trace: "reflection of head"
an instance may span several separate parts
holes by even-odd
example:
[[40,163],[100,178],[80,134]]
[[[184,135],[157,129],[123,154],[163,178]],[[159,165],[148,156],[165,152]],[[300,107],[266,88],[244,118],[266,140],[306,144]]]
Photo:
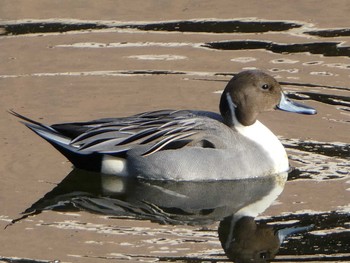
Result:
[[[278,235],[271,226],[261,223],[262,224],[257,224],[252,217],[243,217],[236,222],[233,217],[228,217],[220,222],[219,230],[219,236],[221,244],[228,258],[236,262],[267,262],[274,258],[280,246],[280,241]],[[229,234],[231,230],[233,232],[230,234]],[[234,224],[233,229],[232,224]],[[229,238],[232,240],[227,240]]]

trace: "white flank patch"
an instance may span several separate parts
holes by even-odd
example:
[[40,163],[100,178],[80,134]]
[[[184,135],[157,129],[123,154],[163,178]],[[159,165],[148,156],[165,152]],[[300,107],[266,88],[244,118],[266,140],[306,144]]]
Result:
[[126,167],[126,163],[125,159],[120,158],[108,155],[104,155],[102,162],[101,171],[101,172],[105,174],[109,174],[121,176],[126,176],[128,175]]

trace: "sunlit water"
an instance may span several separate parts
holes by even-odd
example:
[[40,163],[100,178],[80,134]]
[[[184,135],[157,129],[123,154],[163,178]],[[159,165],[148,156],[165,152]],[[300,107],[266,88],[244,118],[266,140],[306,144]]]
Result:
[[[13,222],[20,221],[47,210],[70,212],[83,210],[93,213],[107,215],[113,218],[148,220],[162,224],[204,226],[218,222],[218,234],[223,250],[230,259],[253,259],[257,261],[276,257],[279,261],[302,261],[306,260],[345,261],[350,260],[350,250],[349,213],[348,209],[325,212],[303,212],[296,214],[286,214],[274,217],[257,217],[276,200],[283,190],[286,180],[335,180],[349,177],[349,160],[350,150],[349,141],[336,142],[308,141],[291,138],[280,138],[288,151],[290,159],[299,165],[287,175],[277,175],[266,178],[233,181],[190,183],[163,182],[135,180],[131,181],[104,175],[74,170],[58,185],[24,212],[24,216]],[[121,32],[129,30],[170,32],[196,32],[217,34],[286,32],[304,37],[309,36],[323,37],[322,40],[314,38],[303,43],[284,43],[273,40],[269,41],[250,35],[250,41],[245,39],[201,42],[112,42],[108,43],[88,42],[78,42],[70,44],[57,44],[53,48],[62,49],[86,49],[167,47],[172,48],[190,47],[196,49],[223,51],[234,50],[262,50],[281,55],[300,53],[306,55],[298,60],[289,58],[271,59],[269,72],[286,77],[280,83],[291,88],[288,96],[294,99],[316,101],[338,113],[338,117],[329,121],[349,125],[350,99],[350,87],[340,86],[322,78],[334,79],[350,69],[349,57],[350,51],[338,38],[350,36],[349,29],[326,30],[322,29],[309,30],[306,23],[282,21],[210,21],[200,20],[145,24],[135,23],[107,23],[62,21],[58,22],[33,21],[10,23],[5,23],[1,34],[5,37],[12,37],[29,34],[62,33],[74,34],[82,30]],[[199,78],[203,81],[219,81],[233,73],[219,72],[168,70],[100,70],[102,71],[52,72],[42,72],[18,74],[0,74],[1,79],[28,77],[89,76],[180,75],[184,77]],[[142,60],[162,60],[166,61],[187,60],[186,56],[165,54],[167,55],[135,55],[128,58]],[[247,68],[252,67],[257,60],[250,52],[249,56],[232,58],[231,62],[243,64]],[[164,257],[159,260],[198,262],[203,258],[199,256],[177,259]],[[308,81],[300,81],[297,75],[302,69]],[[325,60],[334,57],[340,57],[338,63]],[[309,57],[310,53],[319,56],[317,60]],[[209,261],[216,262],[216,257],[212,256]]]

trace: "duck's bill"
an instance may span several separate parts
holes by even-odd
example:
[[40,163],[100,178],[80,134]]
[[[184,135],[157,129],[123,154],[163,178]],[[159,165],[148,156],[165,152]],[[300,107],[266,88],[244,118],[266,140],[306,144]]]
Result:
[[283,110],[284,111],[297,113],[302,114],[306,114],[310,115],[318,113],[317,112],[314,108],[304,105],[300,103],[293,101],[286,97],[286,96],[282,91],[281,99],[278,105],[277,104],[277,109]]
[[280,244],[285,240],[285,238],[291,235],[299,233],[304,232],[310,231],[314,226],[315,225],[308,225],[310,226],[296,227],[292,227],[281,229],[277,231],[278,237]]

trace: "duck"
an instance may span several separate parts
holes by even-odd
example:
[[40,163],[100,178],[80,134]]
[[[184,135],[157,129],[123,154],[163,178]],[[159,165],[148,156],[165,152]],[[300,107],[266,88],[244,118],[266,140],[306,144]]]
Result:
[[291,100],[286,96],[277,80],[268,74],[260,70],[245,70],[234,75],[227,84],[221,96],[219,104],[220,114],[215,112],[195,110],[161,110],[145,112],[128,117],[106,118],[82,122],[63,123],[48,125],[38,122],[11,110],[10,113],[17,117],[30,129],[48,142],[68,159],[76,168],[129,178],[140,178],[152,180],[194,181],[230,180],[262,177],[288,171],[289,165],[287,154],[281,142],[267,127],[257,120],[259,113],[267,111],[278,110],[309,115],[316,114],[316,109]]

